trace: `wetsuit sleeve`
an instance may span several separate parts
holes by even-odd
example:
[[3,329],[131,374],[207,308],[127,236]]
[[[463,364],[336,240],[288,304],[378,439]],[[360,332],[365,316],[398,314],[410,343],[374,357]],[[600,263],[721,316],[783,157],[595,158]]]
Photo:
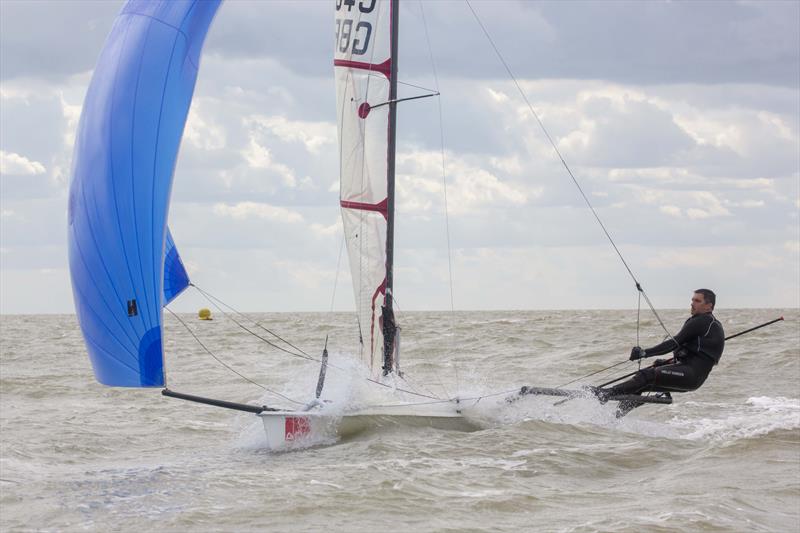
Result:
[[666,354],[675,350],[688,341],[703,335],[708,328],[710,320],[714,320],[708,315],[696,315],[688,319],[680,331],[672,339],[668,339],[661,343],[651,348],[646,348],[646,357],[662,355]]

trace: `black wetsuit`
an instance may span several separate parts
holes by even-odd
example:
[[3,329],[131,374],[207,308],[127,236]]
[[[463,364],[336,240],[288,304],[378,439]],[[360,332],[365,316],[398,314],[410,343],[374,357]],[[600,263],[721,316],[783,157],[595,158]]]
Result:
[[719,321],[710,313],[692,315],[673,339],[669,339],[651,348],[646,349],[646,357],[662,355],[674,350],[674,362],[648,367],[640,370],[632,379],[611,388],[610,394],[637,394],[648,391],[663,392],[684,392],[696,390],[703,384],[711,370],[720,360],[724,347],[724,331]]

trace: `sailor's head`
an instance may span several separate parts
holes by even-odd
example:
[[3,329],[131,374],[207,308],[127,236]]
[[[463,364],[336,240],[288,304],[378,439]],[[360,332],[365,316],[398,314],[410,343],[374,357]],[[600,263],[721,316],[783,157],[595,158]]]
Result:
[[713,311],[715,304],[716,296],[714,292],[708,289],[698,289],[694,291],[691,301],[690,311],[692,315],[708,313]]

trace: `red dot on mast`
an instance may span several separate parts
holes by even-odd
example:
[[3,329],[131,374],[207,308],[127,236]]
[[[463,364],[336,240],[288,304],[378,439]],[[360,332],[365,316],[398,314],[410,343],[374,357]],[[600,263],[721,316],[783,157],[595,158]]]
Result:
[[371,107],[367,102],[363,102],[358,108],[358,115],[361,119],[365,119],[369,113],[371,109]]

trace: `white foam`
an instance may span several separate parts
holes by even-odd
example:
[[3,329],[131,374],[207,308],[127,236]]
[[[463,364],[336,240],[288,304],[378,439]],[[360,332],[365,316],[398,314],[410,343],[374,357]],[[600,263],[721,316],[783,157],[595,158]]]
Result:
[[[530,396],[509,404],[503,396],[490,396],[499,390],[486,382],[486,376],[469,375],[468,380],[462,380],[456,397],[464,398],[463,414],[482,427],[496,427],[534,420],[560,424],[597,426],[654,437],[697,440],[732,441],[760,436],[776,430],[800,428],[800,400],[781,397],[751,397],[743,404],[716,404],[682,401],[675,405],[658,407],[668,416],[672,411],[673,417],[665,423],[630,416],[616,419],[616,403],[601,404],[592,398],[575,398],[559,404],[559,398]],[[345,411],[372,406],[425,402],[423,398],[402,392],[412,389],[411,385],[398,378],[390,379],[382,387],[368,381],[370,371],[354,357],[348,354],[331,354],[330,364],[319,411],[334,418]],[[288,379],[280,393],[295,399],[312,399],[317,377],[315,372],[304,372]],[[266,438],[261,421],[248,418],[236,441],[237,448],[260,449],[266,447]],[[335,432],[322,431],[292,442],[289,450],[334,443],[337,439]],[[274,403],[274,395],[265,395],[260,401]]]
[[[682,438],[694,440],[710,440],[731,443],[737,440],[752,438],[768,434],[777,430],[791,430],[800,428],[800,400],[782,397],[751,397],[743,404],[712,406],[714,412],[719,412],[721,416],[696,418],[688,417],[674,417],[670,424],[688,431]],[[710,412],[709,405],[692,402],[686,405],[694,411]]]

